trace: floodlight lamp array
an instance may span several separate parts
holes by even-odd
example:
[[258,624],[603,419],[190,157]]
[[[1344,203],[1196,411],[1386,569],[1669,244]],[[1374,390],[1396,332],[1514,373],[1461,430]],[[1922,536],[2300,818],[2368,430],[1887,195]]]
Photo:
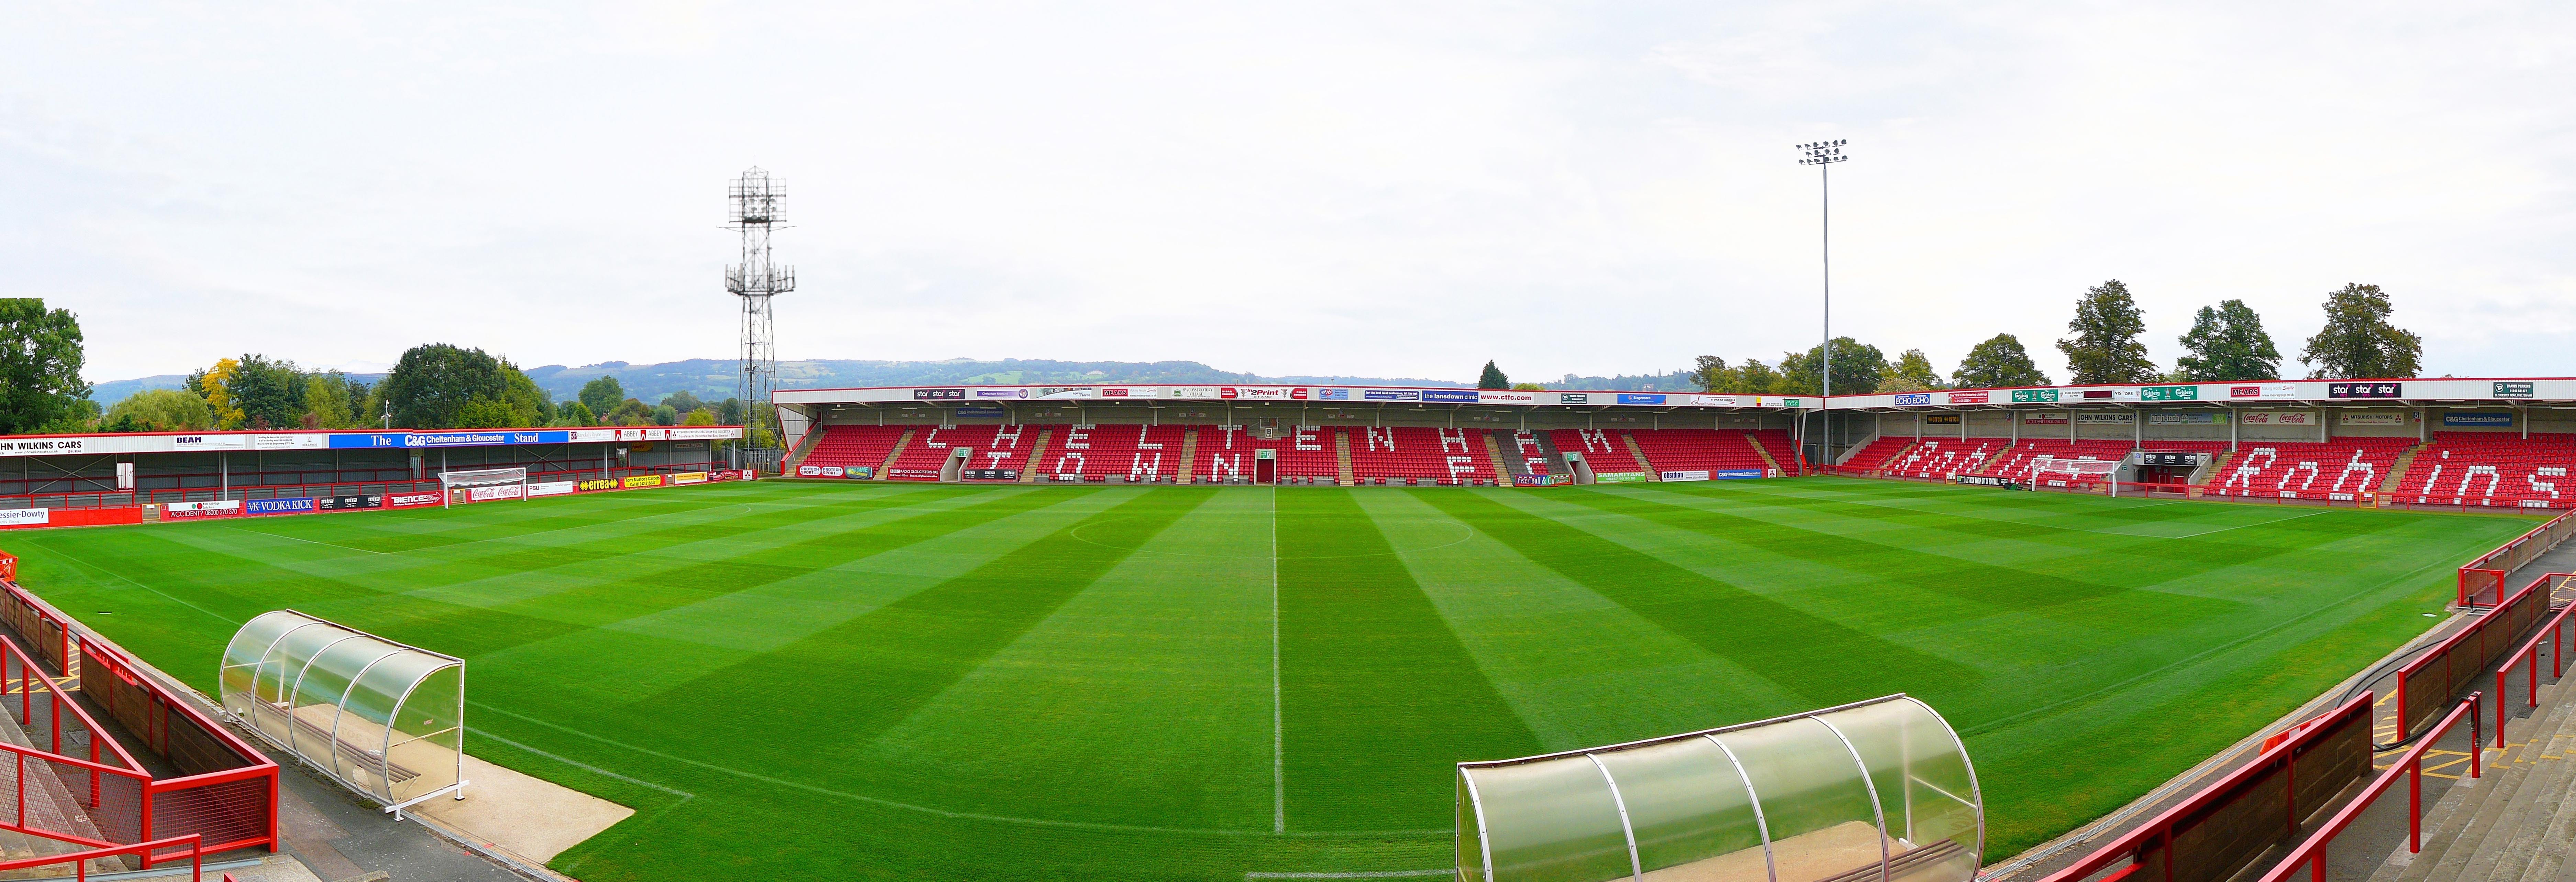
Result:
[[1820,165],[1848,161],[1848,156],[1843,153],[1843,147],[1849,143],[1847,139],[1804,143],[1795,146],[1801,153],[1800,165]]

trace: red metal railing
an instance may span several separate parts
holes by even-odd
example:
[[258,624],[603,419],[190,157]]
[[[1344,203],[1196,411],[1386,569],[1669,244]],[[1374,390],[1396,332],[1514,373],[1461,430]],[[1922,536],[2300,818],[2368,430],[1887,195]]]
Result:
[[2576,511],[2570,511],[2546,522],[2459,568],[2458,604],[2464,607],[2477,605],[2477,598],[2491,589],[2501,602],[2505,578],[2514,571],[2546,551],[2576,534]]
[[[2519,648],[2506,657],[2505,663],[2496,669],[2496,747],[2505,748],[2505,730],[2507,714],[2507,679],[2512,670],[2528,661],[2526,707],[2536,708],[2538,648],[2544,637],[2549,641],[2553,679],[2563,675],[2564,669],[2561,642],[2571,612],[2576,612],[2576,605],[2559,611],[2543,623],[2540,630]],[[2569,577],[2569,573],[2553,573],[2540,576],[2529,590],[2540,596],[2539,602],[2545,604],[2548,596],[2539,590],[2553,579]]]
[[2504,653],[2506,641],[2538,622],[2548,606],[2543,577],[2515,593],[2482,617],[2400,668],[2397,675],[2397,698],[2399,730],[2403,735],[2436,716],[2451,697],[2473,684]]
[[2454,707],[2431,732],[2373,780],[2358,797],[2343,807],[2326,823],[2291,850],[2283,860],[2262,876],[2260,882],[2282,882],[2304,865],[2310,869],[2312,882],[2324,882],[2327,877],[2327,853],[2331,842],[2393,785],[2401,773],[2409,780],[2409,852],[2421,851],[2421,783],[2423,754],[2448,730],[2465,719],[2471,726],[2469,750],[2470,778],[2479,778],[2482,773],[2477,725],[2479,696],[2474,693]]
[[[65,616],[13,583],[0,592],[13,627],[31,618],[72,642],[62,649],[93,700],[187,774],[157,780],[78,703],[62,690],[15,640],[0,637],[0,675],[19,697],[8,710],[24,724],[45,723],[36,748],[0,744],[0,751],[13,754],[0,774],[17,771],[12,780],[18,807],[13,829],[92,846],[134,846],[175,832],[193,838],[209,852],[275,844],[278,766],[207,715],[192,699],[172,692],[106,639],[77,631]],[[27,809],[27,787],[42,782],[25,774],[27,768],[50,772],[86,811],[80,813],[92,830],[85,832],[69,819],[30,816]],[[146,850],[145,864],[179,855],[156,855]],[[87,751],[89,760],[68,754]]]
[[[2040,882],[2079,882],[2125,859],[2133,862],[2101,882],[2113,882],[2132,875],[2151,861],[2159,858],[2168,878],[2157,882],[2170,882],[2177,837],[2187,837],[2191,830],[2246,799],[2282,798],[2293,825],[2299,816],[2296,804],[2298,760],[2313,748],[2357,725],[2361,728],[2364,767],[2367,771],[2367,734],[2373,710],[2372,694],[2367,692],[2293,731],[2287,739],[2260,750],[2253,760],[2233,770],[2177,804],[2073,864],[2046,877]],[[2282,790],[2278,794],[2256,787],[2278,773]]]
[[[142,855],[149,865],[153,853],[165,848],[184,847],[184,857],[191,861],[191,882],[202,880],[203,854],[208,851],[194,834],[124,846],[107,846],[74,853],[0,861],[0,872],[66,863],[74,864],[74,880],[85,880],[89,878],[88,862],[94,859],[127,855]],[[221,879],[230,882],[234,877],[226,873]]]

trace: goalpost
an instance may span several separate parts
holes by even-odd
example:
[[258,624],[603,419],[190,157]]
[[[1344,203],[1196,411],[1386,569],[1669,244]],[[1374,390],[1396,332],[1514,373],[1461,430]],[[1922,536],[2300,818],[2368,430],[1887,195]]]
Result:
[[2086,489],[2094,485],[2108,484],[2111,496],[2118,495],[2118,472],[2125,464],[2125,460],[2075,459],[2059,459],[2043,457],[2034,462],[2032,469],[2031,490],[2046,487],[2062,487],[2072,489]]
[[438,474],[442,485],[442,507],[452,508],[456,502],[474,502],[512,499],[525,500],[527,479],[525,467],[513,467],[458,471],[443,471]]

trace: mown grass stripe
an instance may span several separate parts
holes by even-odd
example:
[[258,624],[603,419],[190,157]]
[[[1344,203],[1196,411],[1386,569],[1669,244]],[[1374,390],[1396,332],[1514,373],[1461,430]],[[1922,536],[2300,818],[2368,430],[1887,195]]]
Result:
[[1506,758],[1540,752],[1540,742],[1519,719],[1400,563],[1380,530],[1362,512],[1347,489],[1280,494],[1279,610],[1288,828],[1293,831],[1438,827],[1452,822],[1450,784],[1457,761]]

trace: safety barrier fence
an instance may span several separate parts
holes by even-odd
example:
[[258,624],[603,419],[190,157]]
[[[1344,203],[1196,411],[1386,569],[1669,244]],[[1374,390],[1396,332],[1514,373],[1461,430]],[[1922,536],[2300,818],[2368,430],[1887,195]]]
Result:
[[2409,853],[2421,852],[2422,782],[2424,755],[2444,733],[2465,720],[2470,726],[2468,751],[2469,778],[2481,778],[2482,771],[2477,724],[2480,696],[2474,693],[2457,704],[2426,737],[2370,781],[2369,786],[2302,841],[2260,878],[2260,882],[2283,882],[2303,867],[2310,869],[2312,882],[2326,882],[2328,849],[2334,840],[2392,787],[2401,774],[2409,781],[2408,815]]
[[[2526,668],[2526,708],[2537,708],[2539,648],[2545,638],[2548,642],[2553,680],[2564,674],[2562,642],[2570,613],[2576,611],[2576,605],[2561,609],[2546,620],[2535,634],[2519,648],[2507,656],[2505,662],[2496,669],[2496,747],[2506,747],[2507,680],[2516,667]],[[2540,605],[2545,609],[2549,593],[2547,588],[2553,581],[2571,577],[2566,573],[2551,573],[2536,579],[2530,590],[2540,597]]]
[[[16,699],[6,708],[29,735],[30,747],[0,743],[10,765],[0,768],[15,799],[14,830],[104,848],[193,836],[206,852],[275,845],[278,766],[213,719],[194,700],[146,673],[122,648],[80,627],[14,582],[0,583],[0,617],[24,634],[58,634],[65,642],[58,649],[77,676],[49,677],[37,660],[41,655],[0,634],[0,676]],[[76,680],[84,695],[176,771],[164,778],[140,762],[62,685]],[[180,856],[145,849],[145,865]],[[19,624],[32,619],[40,628],[30,631]]]
[[2479,598],[2491,596],[2501,602],[2507,576],[2576,534],[2576,510],[2553,518],[2483,556],[2459,568],[2458,605],[2465,607],[2479,605]]
[[2212,882],[2228,878],[2257,859],[2266,850],[2297,834],[2302,818],[2319,812],[2331,797],[2370,770],[2373,699],[2367,692],[2297,729],[2243,765],[2075,863],[2046,877],[2042,882],[2075,882],[2090,879],[2124,860],[2129,863],[2099,880],[2113,882],[2136,877],[2135,882]]
[[[85,881],[90,878],[89,861],[104,858],[139,855],[150,861],[152,855],[168,849],[185,849],[181,853],[164,856],[162,860],[185,858],[191,862],[190,882],[202,882],[203,856],[208,849],[203,846],[200,837],[191,834],[125,846],[104,846],[78,852],[0,861],[0,872],[70,863],[74,866],[72,879]],[[234,877],[227,873],[222,876],[223,882],[233,882]]]
[[2410,734],[2434,720],[2449,703],[2514,647],[2513,639],[2537,625],[2547,612],[2546,577],[2531,582],[2468,626],[2402,666],[2397,673],[2397,713],[2401,735]]
[[[29,494],[0,494],[0,509],[37,508],[75,510],[232,499],[236,500],[437,491],[441,486],[434,477],[418,481],[403,479],[268,484],[243,481],[224,486],[201,486],[124,491],[106,490]],[[604,471],[595,466],[542,471],[532,469],[528,474],[531,482],[672,473],[722,467],[722,462],[704,462],[643,466],[618,466]],[[497,464],[493,467],[518,467],[511,464]],[[254,475],[234,475],[237,480]]]

